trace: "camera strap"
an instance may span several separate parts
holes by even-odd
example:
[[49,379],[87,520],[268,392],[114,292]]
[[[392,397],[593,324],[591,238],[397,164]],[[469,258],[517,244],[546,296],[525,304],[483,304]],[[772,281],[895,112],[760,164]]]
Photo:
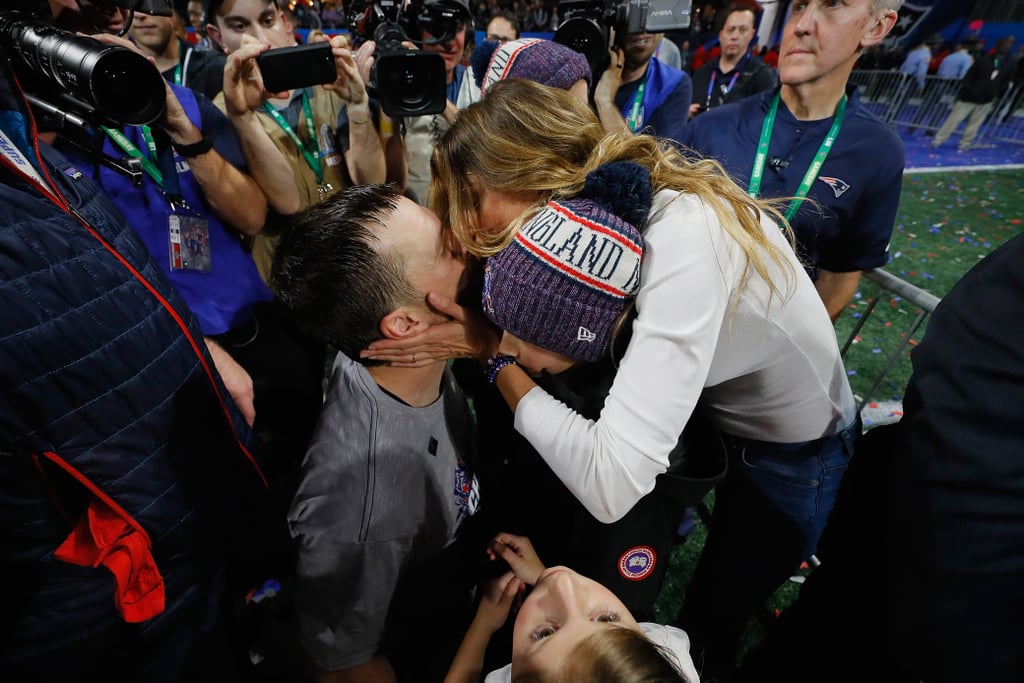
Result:
[[315,175],[321,200],[328,193],[333,190],[333,186],[325,182],[320,148],[309,98],[307,92],[303,91],[301,97],[307,132],[312,150],[311,152],[299,137],[295,131],[276,108],[268,102],[264,102],[264,109],[295,144],[308,165]]
[[[788,222],[792,220],[817,177],[837,137],[844,120],[847,98],[845,93],[839,103],[832,125],[805,174],[790,203],[785,215]],[[760,190],[775,120],[781,98],[779,90],[775,95],[764,120],[757,151],[751,173],[748,194],[753,197],[757,197]]]
[[156,164],[158,155],[155,141],[152,135],[150,127],[144,125],[139,127],[146,142],[148,155],[144,155],[135,144],[118,129],[105,126],[100,126],[104,133],[124,152],[130,156],[139,160],[144,170],[160,188],[164,189],[164,178],[163,174]]

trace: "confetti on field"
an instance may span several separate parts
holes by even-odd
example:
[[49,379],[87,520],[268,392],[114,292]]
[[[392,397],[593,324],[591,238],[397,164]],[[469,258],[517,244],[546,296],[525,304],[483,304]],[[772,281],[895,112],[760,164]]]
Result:
[[[910,174],[904,178],[903,192],[891,239],[888,272],[941,298],[972,265],[1010,238],[1024,231],[1024,171],[956,172],[952,174]],[[837,322],[837,336],[841,345],[849,344],[844,360],[850,384],[855,393],[866,391],[876,380],[899,345],[906,344],[894,366],[887,371],[880,388],[861,399],[883,402],[864,424],[878,425],[898,419],[902,398],[912,367],[909,356],[919,340],[909,338],[907,327],[922,311],[905,298],[864,279],[848,311]],[[920,336],[927,331],[927,319],[915,333]],[[850,337],[853,327],[862,325],[861,334]],[[878,306],[868,313],[868,302],[877,302]],[[936,161],[945,162],[946,155],[938,154]]]

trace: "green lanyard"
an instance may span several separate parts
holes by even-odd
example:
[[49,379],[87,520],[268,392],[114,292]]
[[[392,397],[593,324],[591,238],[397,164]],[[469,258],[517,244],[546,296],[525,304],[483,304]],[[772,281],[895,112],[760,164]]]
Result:
[[173,78],[174,84],[180,86],[183,84],[182,78],[183,72],[183,68],[182,64],[188,53],[188,47],[187,43],[179,38],[178,40],[179,52],[179,62],[175,68]]
[[635,94],[626,120],[627,124],[632,132],[636,132],[643,122],[642,109],[643,96],[645,91],[646,83],[651,68],[649,64]]
[[301,96],[307,131],[313,151],[308,150],[302,141],[277,109],[268,102],[264,102],[264,109],[291,139],[302,154],[306,162],[316,176],[319,191],[321,195],[333,189],[330,184],[324,182],[324,174],[320,156],[320,149],[308,95],[304,90]]
[[[840,101],[831,127],[804,176],[785,214],[787,221],[792,220],[817,177],[837,137],[844,119],[847,99],[845,93]],[[780,100],[780,93],[777,91],[765,118],[751,174],[748,192],[751,197],[758,197],[766,163],[770,141]]]
[[154,180],[160,188],[164,189],[164,180],[162,172],[156,165],[158,155],[156,145],[149,126],[144,125],[140,127],[147,146],[148,155],[144,155],[119,129],[101,126],[101,128],[111,140],[127,154],[132,157],[139,159],[145,172]]

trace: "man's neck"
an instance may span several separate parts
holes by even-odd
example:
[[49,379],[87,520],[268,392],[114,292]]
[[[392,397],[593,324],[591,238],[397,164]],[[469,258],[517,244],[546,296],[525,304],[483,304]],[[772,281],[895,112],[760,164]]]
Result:
[[636,68],[630,68],[628,65],[624,67],[622,75],[621,82],[623,84],[629,83],[639,79],[644,76],[649,66],[651,60],[649,59]]
[[734,70],[738,66],[743,56],[742,54],[733,58],[722,56],[719,59],[719,63],[718,68],[721,73],[726,74]]
[[371,376],[380,387],[415,408],[425,407],[435,402],[440,397],[440,388],[446,362],[438,361],[423,368],[403,368],[384,365],[370,366],[368,370]]
[[156,53],[147,48],[141,48],[144,53],[154,58],[158,71],[163,72],[172,69],[178,66],[181,58],[179,40],[175,37],[171,37],[164,49],[161,53]]
[[794,86],[783,84],[780,93],[781,99],[796,119],[808,121],[825,119],[834,116],[839,103],[845,93],[846,85],[846,78],[841,80],[833,78],[810,82]]

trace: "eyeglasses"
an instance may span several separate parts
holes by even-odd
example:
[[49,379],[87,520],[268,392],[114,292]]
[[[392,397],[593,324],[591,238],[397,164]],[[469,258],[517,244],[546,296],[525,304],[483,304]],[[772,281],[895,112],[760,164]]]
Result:
[[493,34],[486,35],[486,40],[491,41],[497,41],[502,43],[511,41],[516,39],[508,36]]

